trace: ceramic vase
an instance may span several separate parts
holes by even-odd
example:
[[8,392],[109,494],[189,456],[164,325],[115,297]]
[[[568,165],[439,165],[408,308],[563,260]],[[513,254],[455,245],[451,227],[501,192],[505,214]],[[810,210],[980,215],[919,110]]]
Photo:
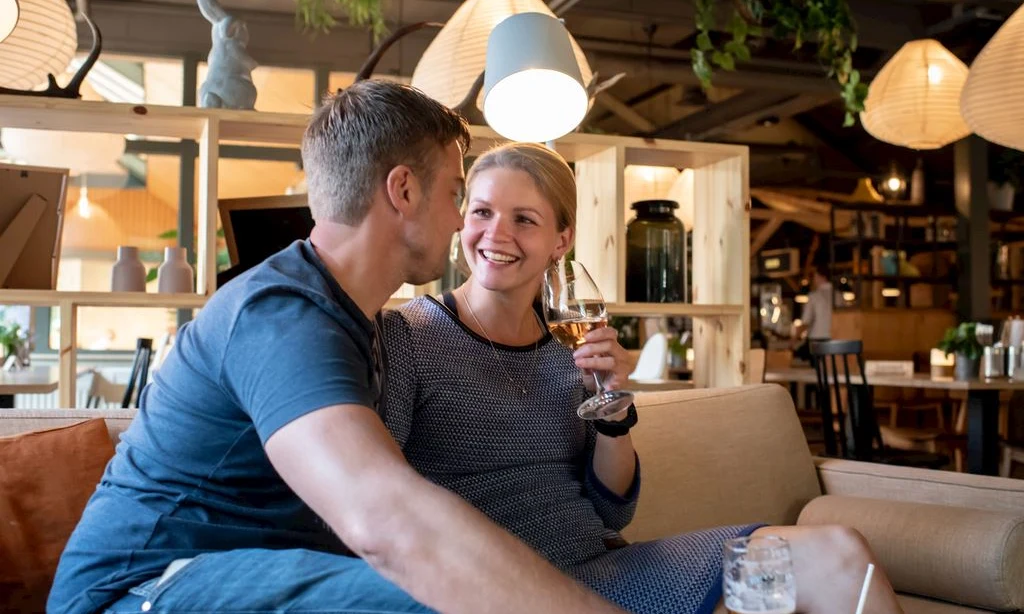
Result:
[[133,246],[119,246],[117,252],[117,260],[112,268],[111,281],[111,290],[115,292],[145,292],[146,269],[139,257],[138,248]]
[[185,247],[167,247],[163,264],[158,268],[158,293],[188,293],[194,291],[193,278],[193,268],[187,263]]

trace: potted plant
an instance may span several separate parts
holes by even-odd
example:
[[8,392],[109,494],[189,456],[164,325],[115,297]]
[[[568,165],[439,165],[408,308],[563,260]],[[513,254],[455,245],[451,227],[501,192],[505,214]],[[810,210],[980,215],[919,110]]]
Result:
[[1015,196],[1021,190],[1022,178],[1024,174],[1024,153],[1015,149],[1004,148],[997,154],[995,150],[989,153],[989,167],[988,194],[991,208],[997,210],[1008,211],[1012,210]]
[[18,356],[22,347],[27,341],[27,335],[19,323],[10,320],[6,318],[5,310],[0,309],[0,367],[2,367],[10,356]]
[[947,329],[942,340],[938,343],[938,348],[946,353],[947,358],[951,354],[955,355],[955,366],[954,377],[958,380],[970,380],[978,377],[980,359],[983,351],[981,346],[976,337],[976,323],[963,322],[958,326]]
[[799,53],[806,41],[814,44],[817,58],[827,76],[835,81],[840,89],[846,110],[844,126],[853,126],[857,112],[863,111],[868,85],[860,80],[860,72],[853,67],[853,54],[857,48],[856,26],[847,0],[733,0],[723,3],[712,0],[694,0],[697,30],[696,47],[691,50],[692,69],[706,90],[710,86],[714,69],[735,70],[737,63],[750,60],[753,47],[760,46],[767,35],[777,40],[792,41],[793,53]]

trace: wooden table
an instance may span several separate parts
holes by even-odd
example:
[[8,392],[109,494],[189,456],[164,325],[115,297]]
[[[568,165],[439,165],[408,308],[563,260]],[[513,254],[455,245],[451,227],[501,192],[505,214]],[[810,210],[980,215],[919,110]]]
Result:
[[59,370],[57,366],[34,366],[29,368],[10,371],[0,370],[0,408],[14,408],[14,394],[47,394],[57,390],[59,379]]
[[[1024,381],[1003,378],[991,379],[978,379],[962,381],[946,377],[933,377],[927,374],[916,374],[910,377],[885,375],[871,376],[867,382],[872,386],[959,391],[966,391],[968,404],[967,449],[967,466],[970,473],[998,475],[999,452],[998,430],[999,392],[1006,390],[1024,390]],[[778,383],[794,383],[817,384],[814,368],[790,368],[786,369],[774,369],[766,372],[764,381]],[[850,384],[863,384],[863,379],[858,375],[851,375]],[[845,384],[845,378],[840,370],[839,381]]]

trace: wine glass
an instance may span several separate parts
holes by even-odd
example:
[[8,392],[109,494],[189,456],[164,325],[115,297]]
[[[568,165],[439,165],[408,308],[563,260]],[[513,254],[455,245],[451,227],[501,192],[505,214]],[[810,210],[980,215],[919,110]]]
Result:
[[[543,296],[546,324],[555,339],[572,350],[577,349],[585,343],[584,336],[590,331],[607,325],[607,315],[603,298],[600,291],[583,265],[575,261],[557,261],[546,271],[543,287]],[[602,419],[626,410],[633,401],[633,393],[621,390],[605,390],[597,372],[593,372],[597,392],[581,404],[576,410],[579,417],[586,420]]]
[[724,546],[724,567],[723,580],[724,600],[726,608],[731,614],[792,614],[796,608],[796,589],[789,543],[783,538],[775,536],[753,536],[727,540]]

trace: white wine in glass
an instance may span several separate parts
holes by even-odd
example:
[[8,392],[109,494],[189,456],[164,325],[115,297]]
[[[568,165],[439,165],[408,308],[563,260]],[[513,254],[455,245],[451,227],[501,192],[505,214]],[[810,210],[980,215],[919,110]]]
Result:
[[[593,330],[607,326],[607,315],[602,295],[583,265],[575,261],[559,261],[551,266],[546,273],[543,288],[544,311],[548,328],[555,340],[575,351],[585,343],[585,335]],[[634,399],[631,393],[621,390],[605,390],[598,374],[593,372],[597,393],[582,403],[576,411],[582,419],[593,420],[602,419],[616,414],[627,409]]]

